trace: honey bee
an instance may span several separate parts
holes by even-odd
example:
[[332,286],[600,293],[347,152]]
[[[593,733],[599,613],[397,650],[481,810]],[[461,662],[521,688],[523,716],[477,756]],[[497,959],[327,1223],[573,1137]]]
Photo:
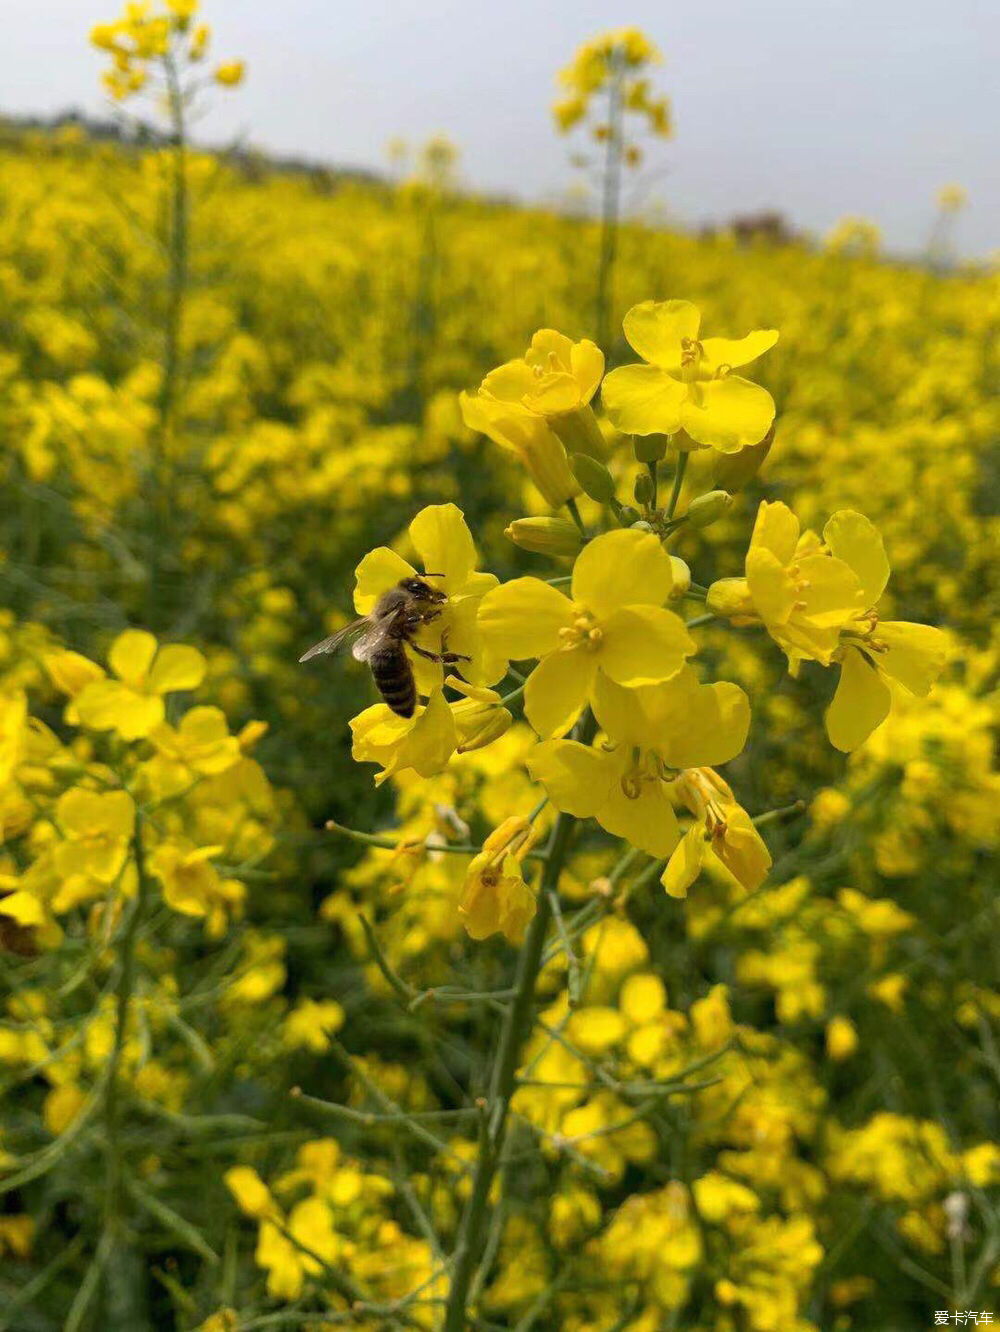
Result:
[[[381,595],[373,610],[312,647],[299,659],[302,663],[320,655],[331,655],[351,644],[354,658],[368,665],[379,693],[389,708],[403,718],[413,717],[417,701],[416,683],[406,647],[425,659],[450,665],[470,658],[447,650],[442,636],[442,651],[434,652],[420,646],[414,640],[419,628],[441,617],[441,603],[447,602],[447,595],[418,576],[405,578]],[[443,576],[428,573],[427,577]]]

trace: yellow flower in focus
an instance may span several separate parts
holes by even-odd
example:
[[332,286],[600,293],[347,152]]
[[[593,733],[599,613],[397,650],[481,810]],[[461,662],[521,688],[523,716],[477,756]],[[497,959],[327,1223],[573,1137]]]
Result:
[[[477,626],[477,613],[482,596],[497,585],[496,575],[476,570],[477,552],[462,511],[452,503],[427,506],[415,515],[408,528],[409,537],[427,572],[422,574],[389,547],[379,547],[365,555],[357,567],[354,605],[360,616],[370,614],[381,595],[403,579],[417,575],[429,581],[447,596],[435,621],[421,628],[415,638],[419,646],[438,652],[445,643],[447,650],[470,658],[461,664],[462,674],[474,684],[492,684],[502,677],[506,663],[482,644]],[[426,696],[442,684],[442,666],[417,656],[410,657],[419,693]]]
[[692,669],[685,667],[671,681],[629,690],[599,676],[592,695],[595,716],[612,743],[590,747],[571,740],[550,739],[535,747],[526,760],[531,776],[542,784],[555,807],[578,818],[593,817],[609,832],[656,857],[667,857],[676,847],[680,835],[670,797],[671,781],[677,770],[700,764],[728,762],[744,748],[750,720],[749,702],[741,689],[729,683],[701,685]]
[[888,580],[890,569],[880,534],[864,515],[846,509],[833,514],[823,529],[823,539],[833,554],[853,570],[861,586],[863,611],[852,626],[844,626],[840,638],[841,676],[825,720],[830,741],[837,749],[849,752],[860,746],[887,717],[893,700],[886,678],[916,697],[926,697],[946,664],[949,652],[949,637],[937,627],[907,622],[879,621],[876,607]]
[[239,85],[245,77],[246,65],[241,59],[220,64],[214,72],[215,81],[224,87],[234,87]]
[[668,894],[683,898],[706,864],[714,861],[723,867],[749,892],[756,890],[764,882],[772,862],[768,850],[745,810],[737,803],[729,786],[709,768],[690,769],[675,783],[674,790],[698,821],[683,837],[670,859],[661,880]]
[[542,737],[561,736],[575,723],[601,673],[624,686],[654,683],[674,676],[696,648],[681,619],[663,606],[673,585],[670,560],[655,535],[626,528],[593,538],[577,558],[573,568],[570,597],[538,579],[524,576],[496,588],[484,597],[479,608],[479,629],[487,648],[509,660],[540,659],[524,690],[525,714]]
[[154,636],[146,631],[128,629],[116,639],[109,652],[109,664],[115,677],[90,681],[74,698],[75,713],[81,725],[97,731],[112,730],[127,741],[146,737],[165,720],[164,694],[197,689],[204,677],[207,663],[199,651],[187,645],[170,645],[159,647]]
[[793,675],[802,660],[814,660],[829,665],[839,643],[841,629],[863,611],[864,595],[859,577],[848,564],[825,551],[813,531],[802,533],[798,519],[784,503],[763,501],[759,507],[745,562],[745,578],[720,579],[711,585],[706,603],[709,610],[743,624],[759,619],[787,656]]
[[674,434],[683,429],[695,444],[729,454],[760,442],[772,424],[776,408],[770,394],[759,386],[730,372],[735,368],[751,363],[778,341],[777,330],[756,330],[740,340],[717,338],[699,339],[700,314],[696,306],[682,299],[663,302],[647,301],[635,306],[626,314],[623,325],[627,341],[649,363],[623,366],[607,374],[601,393],[608,416],[620,432],[635,435]]
[[440,689],[433,692],[425,706],[418,705],[412,718],[402,718],[380,703],[367,708],[350,721],[353,739],[352,756],[356,762],[376,762],[382,769],[374,779],[377,787],[391,776],[411,769],[423,777],[432,777],[443,770],[458,747],[459,738],[453,714]]
[[499,931],[511,943],[518,944],[536,909],[535,895],[523,878],[522,861],[537,839],[536,831],[529,820],[512,815],[486,838],[480,851],[469,864],[458,909],[467,933],[475,940],[482,940]]
[[458,395],[462,419],[469,429],[485,435],[502,449],[516,457],[548,504],[555,510],[580,493],[580,488],[570,468],[565,448],[544,417],[518,403],[505,402],[481,393],[474,395],[464,392]]
[[576,343],[566,336],[552,329],[542,329],[535,333],[529,347],[522,358],[505,363],[487,375],[478,389],[480,398],[520,406],[545,418],[569,453],[582,452],[602,459],[607,453],[604,439],[590,405],[604,372],[604,355],[594,343],[586,339]]

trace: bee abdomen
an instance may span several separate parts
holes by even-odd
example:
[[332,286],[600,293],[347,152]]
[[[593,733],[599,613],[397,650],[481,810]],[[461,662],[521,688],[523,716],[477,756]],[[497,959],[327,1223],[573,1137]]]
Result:
[[401,644],[395,644],[378,650],[369,657],[369,663],[375,683],[385,703],[396,714],[406,718],[411,717],[415,711],[417,695],[412,669]]

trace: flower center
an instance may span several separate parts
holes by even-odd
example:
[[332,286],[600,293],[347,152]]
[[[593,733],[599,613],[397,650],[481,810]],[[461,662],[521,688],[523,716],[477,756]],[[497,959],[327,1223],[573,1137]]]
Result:
[[600,648],[603,638],[603,633],[593,614],[584,607],[574,606],[574,617],[570,624],[563,627],[559,630],[563,650],[571,650],[580,647],[592,652]]
[[685,337],[681,339],[681,356],[680,360],[681,378],[684,382],[692,382],[697,378],[704,352],[702,344],[696,339]]

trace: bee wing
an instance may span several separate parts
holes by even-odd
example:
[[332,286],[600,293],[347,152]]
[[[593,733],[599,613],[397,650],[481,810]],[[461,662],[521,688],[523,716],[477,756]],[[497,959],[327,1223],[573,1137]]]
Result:
[[368,617],[360,617],[337,632],[314,645],[300,657],[299,662],[303,663],[319,655],[333,655],[350,644],[354,644],[356,656],[358,649],[363,647],[362,637],[370,624]]

